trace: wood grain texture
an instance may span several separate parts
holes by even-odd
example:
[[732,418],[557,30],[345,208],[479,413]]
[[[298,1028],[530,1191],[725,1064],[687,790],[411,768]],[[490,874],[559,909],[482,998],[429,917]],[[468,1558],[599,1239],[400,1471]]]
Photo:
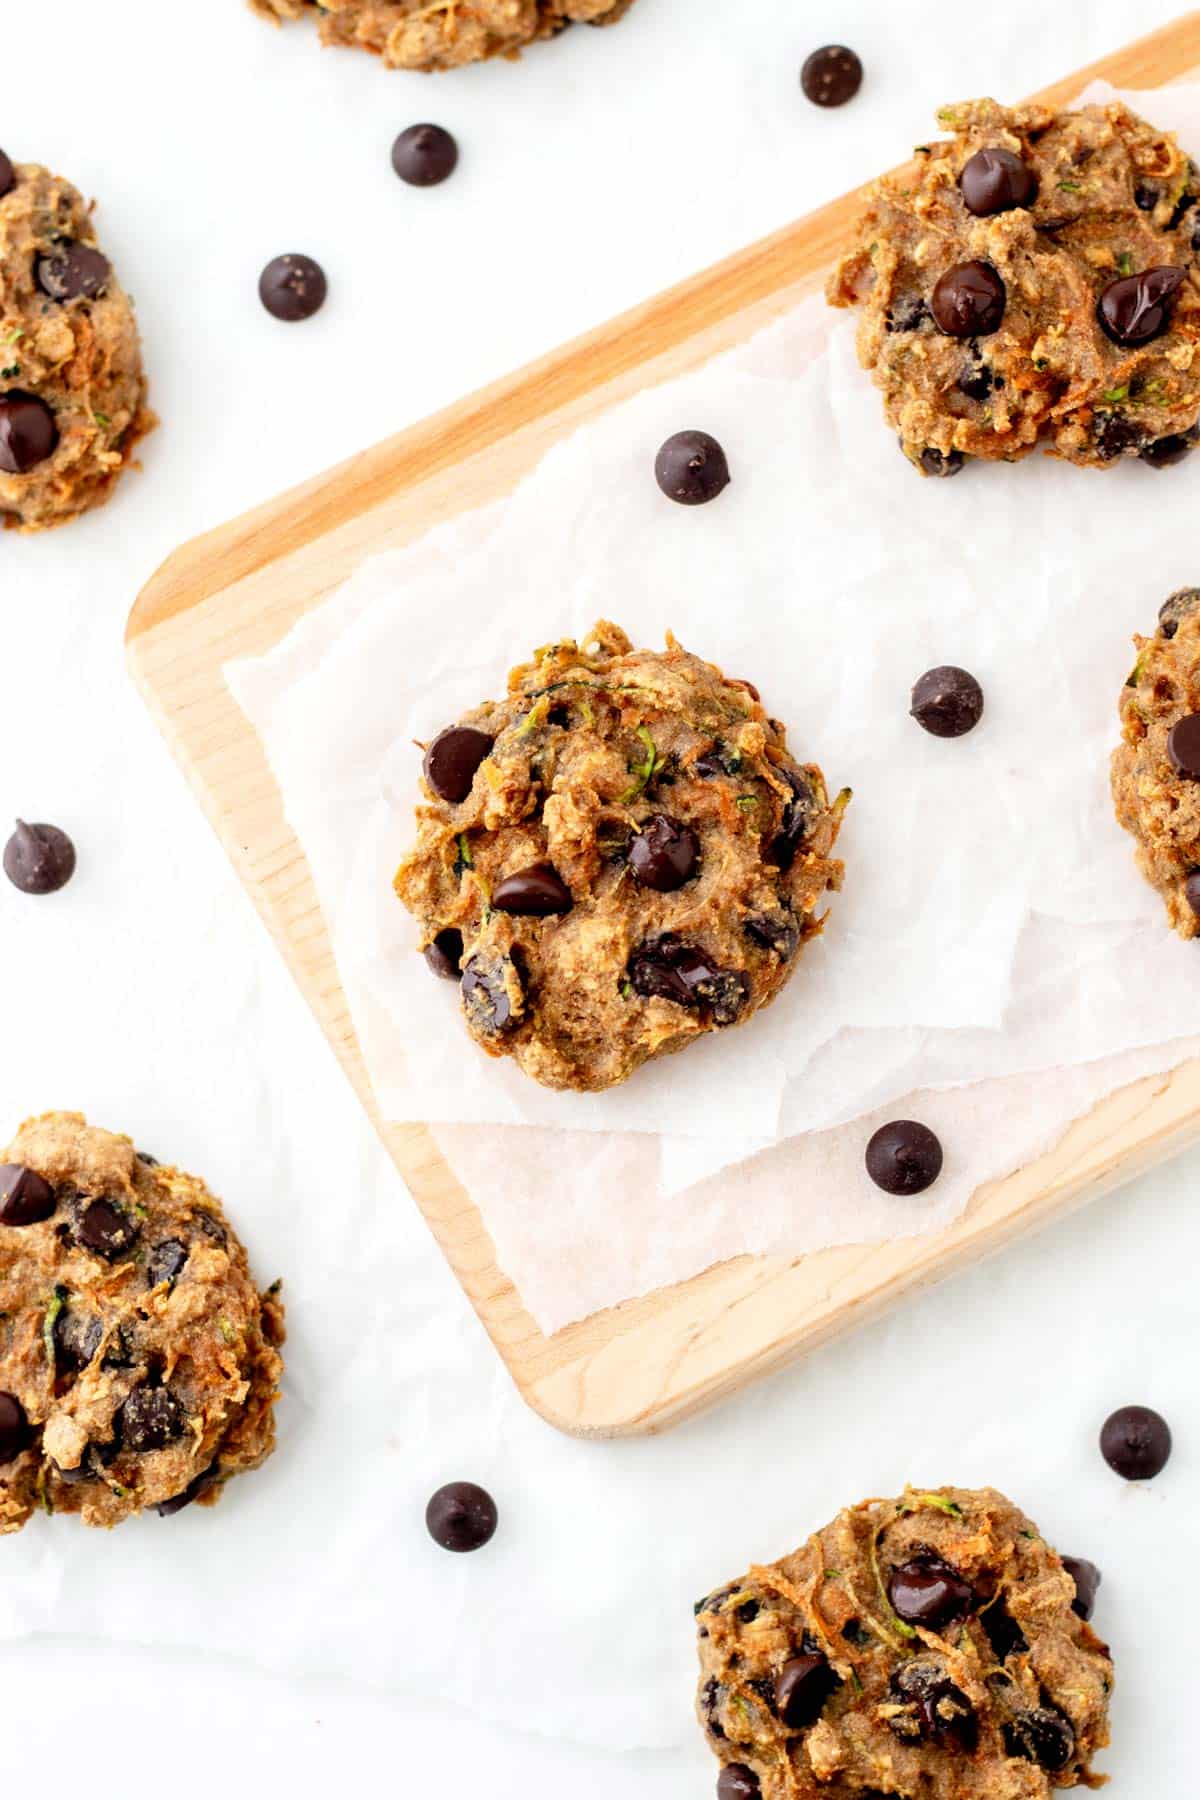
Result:
[[[306,861],[283,816],[280,797],[256,737],[227,691],[220,670],[231,657],[264,652],[345,579],[366,555],[409,542],[441,521],[510,492],[550,446],[577,426],[647,386],[687,372],[779,316],[816,285],[848,242],[861,196],[848,195],[532,365],[174,553],[133,606],[126,636],[130,670],[381,1137],[526,1400],[553,1425],[580,1435],[606,1436],[658,1430],[873,1314],[906,1292],[946,1276],[1200,1137],[1200,1062],[1136,1084],[1099,1105],[1038,1162],[980,1190],[952,1227],[927,1237],[838,1249],[799,1259],[741,1258],[545,1337],[497,1262],[483,1220],[422,1125],[389,1125],[377,1114]],[[1200,68],[1200,12],[1192,12],[1162,31],[1058,83],[1039,98],[1066,103],[1094,76],[1128,87],[1156,87]]]

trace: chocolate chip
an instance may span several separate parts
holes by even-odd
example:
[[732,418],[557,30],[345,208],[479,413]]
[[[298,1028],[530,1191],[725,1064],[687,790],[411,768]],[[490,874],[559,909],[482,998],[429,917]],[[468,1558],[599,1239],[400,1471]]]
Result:
[[76,867],[76,852],[71,839],[59,828],[46,823],[28,824],[18,819],[14,832],[6,843],[3,855],[3,867],[8,878],[19,891],[32,895],[43,895],[58,891],[71,879]]
[[0,149],[0,199],[5,196],[14,188],[16,181],[16,173],[13,163],[4,151]]
[[1071,1609],[1082,1619],[1088,1621],[1093,1615],[1097,1592],[1102,1580],[1101,1573],[1096,1564],[1087,1559],[1063,1556],[1061,1560],[1065,1570],[1072,1580],[1076,1590]]
[[981,149],[968,159],[958,181],[966,204],[972,214],[982,217],[1031,206],[1037,195],[1037,181],[1021,157],[1007,149],[986,147]]
[[893,1609],[900,1618],[910,1624],[918,1624],[935,1631],[948,1624],[962,1620],[974,1609],[976,1597],[970,1585],[944,1560],[933,1552],[921,1552],[892,1570],[888,1580],[888,1596]]
[[951,664],[928,670],[913,686],[911,696],[911,715],[925,731],[942,738],[953,738],[966,734],[977,725],[983,713],[984,699],[980,683],[968,672]]
[[1163,603],[1159,610],[1158,619],[1159,632],[1166,639],[1173,639],[1181,623],[1200,609],[1200,588],[1182,588],[1173,592]]
[[813,1650],[789,1659],[776,1676],[774,1692],[775,1709],[782,1722],[791,1729],[800,1730],[814,1722],[838,1682],[823,1652]]
[[816,808],[815,796],[806,780],[793,770],[781,768],[777,771],[786,781],[791,791],[791,798],[784,805],[780,830],[772,840],[765,853],[765,861],[785,872],[792,866],[796,855],[810,831]]
[[159,1166],[159,1159],[149,1153],[139,1150],[136,1153],[139,1161],[145,1166],[153,1168]]
[[0,1164],[0,1225],[20,1228],[47,1220],[56,1210],[56,1195],[51,1185],[32,1169],[20,1164]]
[[99,1317],[68,1304],[61,1309],[54,1322],[53,1332],[56,1368],[64,1372],[77,1373],[88,1367],[96,1356],[103,1337],[103,1327]]
[[921,469],[925,475],[937,478],[950,478],[962,471],[965,461],[964,453],[954,448],[945,453],[935,447],[927,447],[920,452],[919,460]]
[[327,296],[327,281],[323,270],[313,259],[301,254],[284,254],[273,259],[264,267],[259,280],[259,296],[264,307],[273,317],[286,322],[295,322],[311,318],[320,310]]
[[637,881],[643,886],[660,893],[672,892],[684,885],[696,874],[700,859],[700,842],[692,830],[666,815],[656,814],[647,819],[633,840],[629,852],[629,865]]
[[800,80],[803,92],[812,103],[825,108],[841,106],[853,98],[859,91],[863,78],[863,65],[857,54],[846,46],[831,44],[814,50],[806,59],[802,67]]
[[1181,267],[1169,265],[1149,269],[1114,281],[1103,290],[1098,303],[1098,319],[1107,336],[1118,345],[1128,347],[1145,344],[1160,335],[1168,323],[1169,303],[1184,280],[1186,271]]
[[424,948],[423,954],[429,968],[441,978],[458,982],[461,975],[461,965],[464,946],[462,932],[454,928],[444,928]]
[[655,478],[665,496],[683,505],[698,505],[713,500],[729,484],[730,476],[727,460],[721,445],[707,433],[697,430],[685,430],[674,434],[661,445],[655,460]]
[[25,474],[52,455],[59,442],[59,435],[53,414],[48,406],[37,396],[15,388],[0,395],[0,470],[10,474]]
[[1167,232],[1177,229],[1186,215],[1196,205],[1196,195],[1190,192],[1185,191],[1176,202],[1169,218],[1164,228]]
[[783,962],[789,961],[794,954],[799,942],[799,931],[793,916],[759,914],[747,916],[743,921],[742,929],[746,936],[762,948],[772,951]]
[[65,302],[79,298],[92,299],[99,295],[111,278],[111,266],[107,258],[95,247],[70,240],[62,240],[50,254],[39,256],[35,262],[35,279],[42,291],[53,300]]
[[718,1776],[716,1792],[719,1800],[755,1800],[761,1790],[758,1776],[746,1764],[730,1763],[723,1768]]
[[165,1283],[173,1285],[185,1267],[189,1256],[189,1246],[178,1238],[169,1238],[161,1241],[150,1250],[147,1260],[146,1271],[148,1285],[153,1288]]
[[723,1727],[716,1716],[725,1692],[715,1677],[710,1677],[703,1685],[700,1695],[700,1706],[706,1727],[712,1737],[717,1740],[723,1740],[726,1735]]
[[950,1679],[942,1665],[936,1661],[915,1658],[903,1664],[890,1679],[890,1695],[905,1710],[888,1718],[887,1723],[895,1735],[904,1741],[912,1742],[953,1735],[964,1749],[972,1749],[977,1737],[978,1723],[967,1696]]
[[697,947],[669,932],[644,943],[632,953],[628,965],[629,978],[636,992],[644,998],[659,997],[689,1008],[703,1007],[709,1010],[716,1025],[723,1026],[736,1022],[749,997],[749,982],[742,972],[724,970],[711,963]]
[[1063,1770],[1072,1759],[1075,1747],[1075,1733],[1067,1719],[1057,1712],[1039,1707],[1019,1712],[1004,1725],[1003,1734],[1007,1753],[1011,1756],[1024,1758],[1051,1772]]
[[735,1610],[736,1616],[741,1623],[746,1624],[752,1623],[758,1616],[761,1610],[761,1602],[756,1598],[751,1598],[738,1605]]
[[155,1510],[160,1517],[173,1516],[211,1490],[219,1482],[219,1464],[215,1462],[196,1476],[182,1492],[156,1505]]
[[458,1553],[474,1552],[487,1544],[496,1532],[498,1517],[496,1503],[488,1492],[474,1483],[457,1480],[438,1489],[428,1502],[425,1518],[429,1534],[441,1548]]
[[427,122],[408,127],[397,136],[392,147],[391,158],[394,172],[408,184],[423,187],[440,184],[454,171],[458,160],[458,148],[455,138],[442,127]]
[[1135,185],[1134,196],[1135,204],[1140,211],[1152,211],[1157,204],[1160,197],[1160,191],[1147,182],[1140,181]]
[[1163,468],[1176,465],[1185,459],[1196,445],[1200,433],[1194,428],[1186,433],[1170,434],[1149,443],[1138,452],[1141,460],[1153,468]]
[[1004,316],[1007,296],[1005,285],[997,270],[988,262],[976,259],[953,266],[940,277],[933,290],[930,307],[935,323],[943,333],[957,337],[973,337],[990,335],[998,329]]
[[1200,870],[1193,870],[1186,877],[1184,883],[1184,897],[1195,917],[1200,918]]
[[511,989],[516,982],[519,992],[520,976],[510,957],[489,958],[477,953],[463,967],[461,983],[462,1003],[470,1024],[483,1035],[494,1035],[513,1028],[519,1020]]
[[883,1125],[872,1135],[865,1153],[866,1169],[872,1180],[886,1192],[899,1195],[916,1195],[931,1186],[941,1172],[943,1157],[942,1147],[935,1134],[921,1123],[909,1120],[896,1120]]
[[965,366],[956,383],[958,390],[966,397],[981,404],[990,398],[993,386],[992,372],[986,364],[972,361]]
[[140,1235],[140,1225],[121,1209],[106,1199],[85,1200],[81,1196],[77,1202],[73,1231],[75,1243],[110,1262],[128,1253]]
[[32,1435],[24,1409],[17,1397],[9,1392],[0,1392],[0,1465],[12,1462],[30,1443]]
[[1160,1473],[1170,1458],[1172,1447],[1172,1435],[1166,1422],[1154,1409],[1133,1405],[1120,1408],[1107,1418],[1100,1435],[1100,1448],[1105,1461],[1117,1474],[1130,1481],[1151,1479]]
[[1002,1599],[996,1599],[980,1613],[980,1621],[990,1644],[998,1660],[1002,1662],[1011,1654],[1025,1651],[1029,1647],[1024,1634]]
[[167,1387],[142,1386],[134,1389],[117,1413],[115,1422],[120,1442],[125,1449],[137,1453],[157,1451],[182,1435],[186,1424],[186,1414],[183,1407]]
[[570,891],[549,863],[541,862],[506,876],[496,884],[492,894],[492,905],[495,910],[518,916],[546,917],[571,911],[573,903]]
[[1176,773],[1188,779],[1200,779],[1200,714],[1189,714],[1176,721],[1169,731],[1166,745],[1168,760]]
[[910,297],[896,302],[888,311],[886,317],[886,330],[891,333],[917,330],[930,316],[924,300],[918,297]]
[[1140,453],[1147,445],[1146,433],[1133,421],[1116,412],[1097,412],[1092,427],[1092,439],[1098,454],[1105,460],[1112,460],[1120,455],[1128,453]]
[[437,797],[451,804],[459,804],[469,796],[476,772],[493,748],[494,739],[485,732],[469,726],[452,726],[439,733],[428,746],[423,761],[423,770],[426,782]]

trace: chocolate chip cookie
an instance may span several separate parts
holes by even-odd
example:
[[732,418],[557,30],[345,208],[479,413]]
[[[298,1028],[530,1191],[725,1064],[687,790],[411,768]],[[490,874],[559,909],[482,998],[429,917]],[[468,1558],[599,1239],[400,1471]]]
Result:
[[1122,740],[1112,757],[1111,782],[1118,822],[1135,838],[1137,866],[1163,897],[1170,925],[1185,938],[1200,936],[1200,589],[1182,589],[1168,597],[1160,610],[1158,630],[1151,638],[1135,637],[1136,659],[1120,696]]
[[820,768],[792,759],[782,724],[767,716],[756,690],[668,641],[665,652],[637,651],[620,628],[602,621],[582,644],[569,640],[546,646],[510,674],[507,698],[484,704],[441,732],[425,749],[424,774],[429,803],[418,810],[417,846],[398,868],[395,891],[417,919],[433,972],[459,980],[463,1017],[474,1040],[493,1056],[512,1055],[525,1072],[552,1089],[601,1090],[623,1081],[645,1062],[750,1018],[785,986],[804,944],[821,930],[823,896],[840,885],[843,866],[832,855],[849,791],[830,801]]
[[1099,1786],[1091,1757],[1108,1742],[1107,1712],[1114,1674],[1110,1654],[1085,1621],[1075,1579],[1028,1519],[997,1491],[944,1488],[931,1492],[908,1490],[899,1500],[869,1500],[846,1510],[793,1554],[720,1589],[698,1605],[700,1720],[723,1769],[717,1789],[723,1800],[878,1800],[1045,1800],[1054,1787]]
[[515,57],[526,44],[555,35],[574,21],[599,26],[614,23],[628,11],[634,0],[446,0],[430,5],[427,0],[249,0],[255,11],[276,22],[318,16],[323,44],[361,48],[380,54],[386,67],[427,71],[445,70],[497,56]]
[[156,421],[147,406],[140,342],[132,304],[96,240],[90,209],[73,186],[36,164],[14,164],[0,151],[0,520],[29,532],[61,524],[106,501],[140,440]]
[[1119,102],[1059,114],[1037,104],[1010,109],[982,100],[942,109],[937,120],[954,135],[918,147],[913,163],[872,187],[854,249],[831,276],[827,298],[836,306],[859,307],[858,356],[883,391],[885,414],[909,460],[922,475],[953,476],[968,457],[1014,461],[1039,447],[1082,466],[1103,467],[1130,455],[1160,468],[1184,456],[1200,434],[1199,175],[1171,134],[1159,132]]
[[136,1150],[128,1138],[89,1126],[79,1113],[51,1113],[24,1123],[0,1164],[0,1533],[19,1530],[34,1510],[79,1513],[85,1524],[108,1527],[150,1507],[170,1516],[190,1503],[214,1504],[229,1478],[258,1466],[272,1450],[284,1315],[276,1288],[260,1295],[250,1278],[246,1256],[219,1204],[200,1180]]

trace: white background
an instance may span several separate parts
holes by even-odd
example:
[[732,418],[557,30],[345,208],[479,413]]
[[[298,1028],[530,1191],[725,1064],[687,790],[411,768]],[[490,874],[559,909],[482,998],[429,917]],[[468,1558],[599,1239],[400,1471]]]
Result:
[[[595,1645],[597,1712],[659,1641],[672,1660],[690,1631],[688,1608],[647,1620],[635,1574],[649,1554],[678,1570],[681,1597],[789,1547],[842,1502],[916,1481],[995,1482],[1019,1499],[1063,1549],[1095,1557],[1107,1573],[1097,1622],[1119,1655],[1114,1794],[1184,1796],[1197,1552],[1195,1178],[1200,1156],[1182,1160],[661,1441],[598,1447],[566,1442],[523,1411],[123,674],[121,628],[137,588],[174,544],[465,392],[889,165],[928,132],[935,105],[989,91],[1013,99],[1127,39],[1130,8],[1105,0],[1065,8],[1014,0],[978,21],[944,8],[773,0],[642,0],[616,31],[575,30],[522,60],[428,80],[383,72],[365,57],[319,52],[309,29],[272,33],[232,1],[60,0],[34,9],[3,0],[0,141],[15,159],[46,161],[101,200],[100,236],[138,302],[161,428],[112,507],[52,536],[0,543],[4,713],[0,813],[62,823],[79,844],[80,874],[63,895],[39,902],[0,890],[2,1138],[25,1112],[72,1105],[205,1175],[230,1203],[262,1272],[287,1279],[296,1367],[341,1350],[322,1341],[320,1269],[266,1224],[256,1193],[286,1194],[298,1218],[346,1212],[345,1269],[354,1270],[353,1217],[365,1203],[386,1217],[391,1257],[361,1280],[386,1284],[400,1322],[396,1357],[378,1382],[379,1433],[396,1456],[395,1533],[429,1581],[419,1498],[455,1474],[492,1485],[504,1515],[487,1579],[471,1559],[445,1560],[446,1604],[461,1609],[463,1668],[502,1658],[544,1543],[566,1572],[559,1607]],[[688,1720],[688,1692],[660,1735],[672,1750],[587,1749],[556,1736],[554,1663],[531,1667],[525,1709],[505,1725],[421,1694],[421,1631],[396,1591],[396,1636],[412,1645],[413,1683],[385,1693],[265,1674],[250,1640],[237,1660],[49,1638],[0,1648],[7,1782],[67,1768],[105,1782],[116,1764],[175,1793],[321,1793],[334,1781],[403,1793],[675,1800],[711,1792],[713,1768]],[[1093,1440],[1104,1413],[1129,1399],[1157,1404],[1176,1426],[1176,1458],[1153,1487],[1125,1488],[1101,1464]],[[332,297],[319,319],[290,329],[267,318],[254,295],[260,264],[283,249],[313,253],[328,269]],[[405,189],[387,164],[395,131],[422,117],[445,122],[462,145],[460,172],[441,190]],[[861,96],[841,113],[811,109],[796,86],[802,55],[832,37],[858,47],[869,71]],[[275,1505],[313,1505],[301,1407],[284,1405],[284,1443],[269,1476]],[[236,1489],[216,1512],[194,1515],[217,1557],[239,1518]],[[319,1487],[334,1548],[339,1493],[357,1480],[352,1454]],[[0,1569],[38,1553],[39,1534],[79,1527],[41,1522],[0,1546]],[[1148,30],[1177,9],[1146,0],[1135,23]],[[631,1579],[594,1581],[597,1547]]]

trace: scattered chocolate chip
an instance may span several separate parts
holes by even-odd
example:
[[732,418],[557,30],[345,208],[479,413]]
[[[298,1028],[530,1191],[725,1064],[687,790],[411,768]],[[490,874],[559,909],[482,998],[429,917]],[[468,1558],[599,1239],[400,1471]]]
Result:
[[1144,446],[1138,453],[1142,461],[1154,468],[1163,468],[1176,465],[1185,459],[1196,445],[1200,432],[1194,428],[1186,433],[1169,434]]
[[510,986],[515,979],[519,984],[519,973],[509,957],[489,959],[476,954],[463,967],[461,983],[462,1003],[470,1023],[484,1035],[493,1035],[512,1028],[518,1021]]
[[758,1776],[746,1764],[730,1763],[719,1772],[716,1789],[718,1800],[755,1800],[761,1790]]
[[458,1553],[472,1552],[481,1548],[491,1540],[497,1528],[498,1518],[496,1503],[488,1492],[473,1482],[455,1481],[437,1490],[428,1502],[425,1518],[429,1534],[441,1548]]
[[660,997],[689,1008],[703,1007],[709,1010],[716,1025],[722,1026],[735,1023],[749,998],[749,981],[740,971],[724,970],[712,964],[698,948],[668,932],[644,943],[632,953],[628,965],[628,974],[635,991],[644,998]]
[[1160,1473],[1170,1458],[1172,1447],[1172,1436],[1166,1421],[1153,1409],[1134,1405],[1119,1408],[1105,1422],[1100,1435],[1100,1448],[1105,1461],[1117,1474],[1130,1481],[1151,1479]]
[[987,401],[991,396],[993,385],[993,377],[990,369],[985,363],[972,361],[965,366],[956,383],[958,390],[967,398],[980,403]]
[[952,1682],[941,1664],[933,1660],[915,1658],[903,1664],[890,1679],[891,1698],[905,1710],[889,1717],[887,1723],[895,1735],[905,1741],[912,1742],[953,1735],[964,1749],[972,1749],[977,1737],[978,1723],[967,1696]]
[[437,797],[451,804],[459,804],[469,796],[476,772],[493,748],[494,740],[489,734],[470,726],[452,726],[439,733],[428,746],[423,761],[423,771],[427,783]]
[[65,239],[48,255],[39,256],[35,262],[35,278],[38,285],[47,296],[59,302],[67,302],[78,298],[91,299],[97,297],[107,285],[111,275],[111,266],[108,260],[96,247]]
[[15,187],[16,177],[14,165],[4,151],[0,149],[0,199],[5,196]]
[[936,1135],[923,1124],[909,1120],[896,1120],[882,1126],[871,1136],[865,1155],[867,1172],[873,1181],[886,1192],[899,1195],[916,1195],[931,1186],[941,1172],[943,1157],[942,1147]]
[[0,470],[10,474],[25,474],[52,455],[59,442],[59,434],[52,411],[40,398],[15,387],[0,395]]
[[920,467],[925,475],[937,478],[948,478],[958,474],[962,469],[966,460],[963,453],[956,448],[944,453],[936,447],[927,447],[920,452]]
[[306,255],[289,253],[276,257],[266,264],[259,279],[259,296],[264,307],[274,317],[287,323],[309,319],[319,311],[327,296],[327,279],[320,265]]
[[50,1184],[30,1167],[14,1164],[0,1164],[0,1225],[15,1227],[29,1226],[47,1220],[56,1210],[56,1194]]
[[1134,195],[1135,204],[1140,211],[1152,211],[1157,204],[1160,197],[1160,191],[1149,183],[1140,180],[1135,186]]
[[0,1392],[0,1465],[12,1462],[27,1447],[32,1437],[25,1411],[17,1397],[9,1392]]
[[789,1729],[800,1730],[814,1722],[837,1683],[837,1679],[823,1652],[814,1650],[789,1659],[776,1676],[774,1694],[775,1709],[780,1719]]
[[1037,182],[1030,169],[1018,155],[1007,149],[986,147],[979,150],[964,165],[959,181],[965,204],[972,214],[982,217],[1031,206],[1037,195]]
[[134,1389],[117,1413],[115,1422],[120,1442],[125,1449],[137,1453],[159,1450],[183,1434],[186,1423],[186,1414],[182,1405],[167,1387],[142,1386]]
[[175,1238],[169,1238],[161,1241],[150,1250],[147,1260],[146,1271],[148,1285],[153,1288],[165,1283],[173,1285],[183,1270],[188,1260],[189,1248],[185,1242]]
[[710,501],[719,495],[731,479],[725,454],[720,444],[707,433],[697,430],[684,430],[674,434],[661,445],[655,460],[655,478],[662,492],[671,499],[683,505],[698,505]]
[[53,1333],[56,1369],[69,1373],[77,1373],[88,1367],[97,1354],[103,1335],[103,1325],[98,1317],[72,1305],[65,1305],[54,1320]]
[[60,828],[44,823],[29,824],[18,820],[14,831],[6,843],[3,855],[3,867],[8,878],[21,892],[32,895],[43,895],[59,891],[71,878],[76,868],[76,852],[71,839]]
[[996,1599],[979,1614],[980,1621],[997,1660],[1003,1662],[1009,1655],[1025,1651],[1029,1647],[1024,1634],[1002,1599]]
[[1166,744],[1168,760],[1176,773],[1188,779],[1200,779],[1200,714],[1189,714],[1176,721],[1169,731]]
[[913,686],[911,696],[911,715],[925,731],[942,738],[953,738],[966,734],[977,725],[983,713],[984,699],[980,683],[968,672],[951,664],[928,670]]
[[1039,1707],[1016,1713],[1004,1726],[1005,1747],[1009,1755],[1024,1758],[1051,1772],[1060,1771],[1071,1761],[1075,1747],[1074,1731],[1068,1720],[1060,1714],[1045,1708]]
[[800,933],[792,915],[748,915],[742,922],[742,929],[746,936],[762,948],[772,951],[783,962],[789,961],[798,947]]
[[571,911],[573,903],[570,890],[549,863],[541,862],[506,876],[497,883],[492,894],[492,905],[495,910],[518,916],[546,917]]
[[444,928],[424,948],[423,954],[429,968],[441,978],[458,982],[461,975],[461,965],[464,946],[462,932],[454,928]]
[[1145,344],[1160,335],[1167,325],[1170,301],[1186,277],[1183,267],[1168,265],[1149,269],[1114,281],[1103,290],[1098,303],[1098,319],[1107,336],[1118,345],[1127,347]]
[[140,1225],[121,1209],[106,1199],[86,1200],[80,1197],[76,1209],[73,1232],[77,1244],[110,1262],[128,1253],[140,1235]]
[[1200,870],[1193,870],[1186,876],[1184,884],[1184,896],[1187,903],[1194,915],[1200,919]]
[[807,782],[797,772],[780,767],[777,772],[787,781],[792,797],[784,805],[780,829],[765,852],[765,860],[782,871],[790,869],[799,850],[811,829],[816,807],[815,797]]
[[1163,602],[1158,614],[1159,632],[1166,639],[1173,639],[1182,621],[1200,609],[1200,588],[1182,588],[1175,591]]
[[195,1477],[182,1492],[156,1505],[155,1510],[160,1517],[168,1517],[176,1514],[211,1490],[219,1481],[219,1464],[215,1462]]
[[1076,1592],[1071,1608],[1082,1620],[1089,1621],[1093,1615],[1097,1593],[1102,1580],[1101,1572],[1096,1564],[1087,1559],[1062,1556],[1063,1567],[1074,1583]]
[[452,174],[458,162],[458,149],[456,141],[450,133],[436,124],[420,123],[407,128],[396,137],[391,152],[392,165],[396,174],[409,185],[424,187],[440,184]]
[[826,108],[842,106],[858,94],[863,78],[863,65],[857,54],[846,46],[831,44],[816,49],[807,57],[802,67],[800,80],[804,94],[814,104]]
[[892,1570],[888,1580],[888,1596],[893,1609],[900,1618],[910,1624],[918,1624],[935,1631],[948,1624],[964,1619],[975,1607],[976,1597],[970,1585],[947,1563],[933,1552],[921,1552]]
[[691,829],[666,815],[656,814],[647,819],[632,841],[629,852],[629,865],[637,881],[643,886],[660,893],[672,892],[684,885],[696,874],[700,860],[700,845],[697,836]]
[[989,336],[999,328],[1005,312],[1007,294],[1004,282],[994,267],[988,262],[976,259],[953,266],[940,277],[933,290],[930,307],[935,323],[943,333],[957,337]]

